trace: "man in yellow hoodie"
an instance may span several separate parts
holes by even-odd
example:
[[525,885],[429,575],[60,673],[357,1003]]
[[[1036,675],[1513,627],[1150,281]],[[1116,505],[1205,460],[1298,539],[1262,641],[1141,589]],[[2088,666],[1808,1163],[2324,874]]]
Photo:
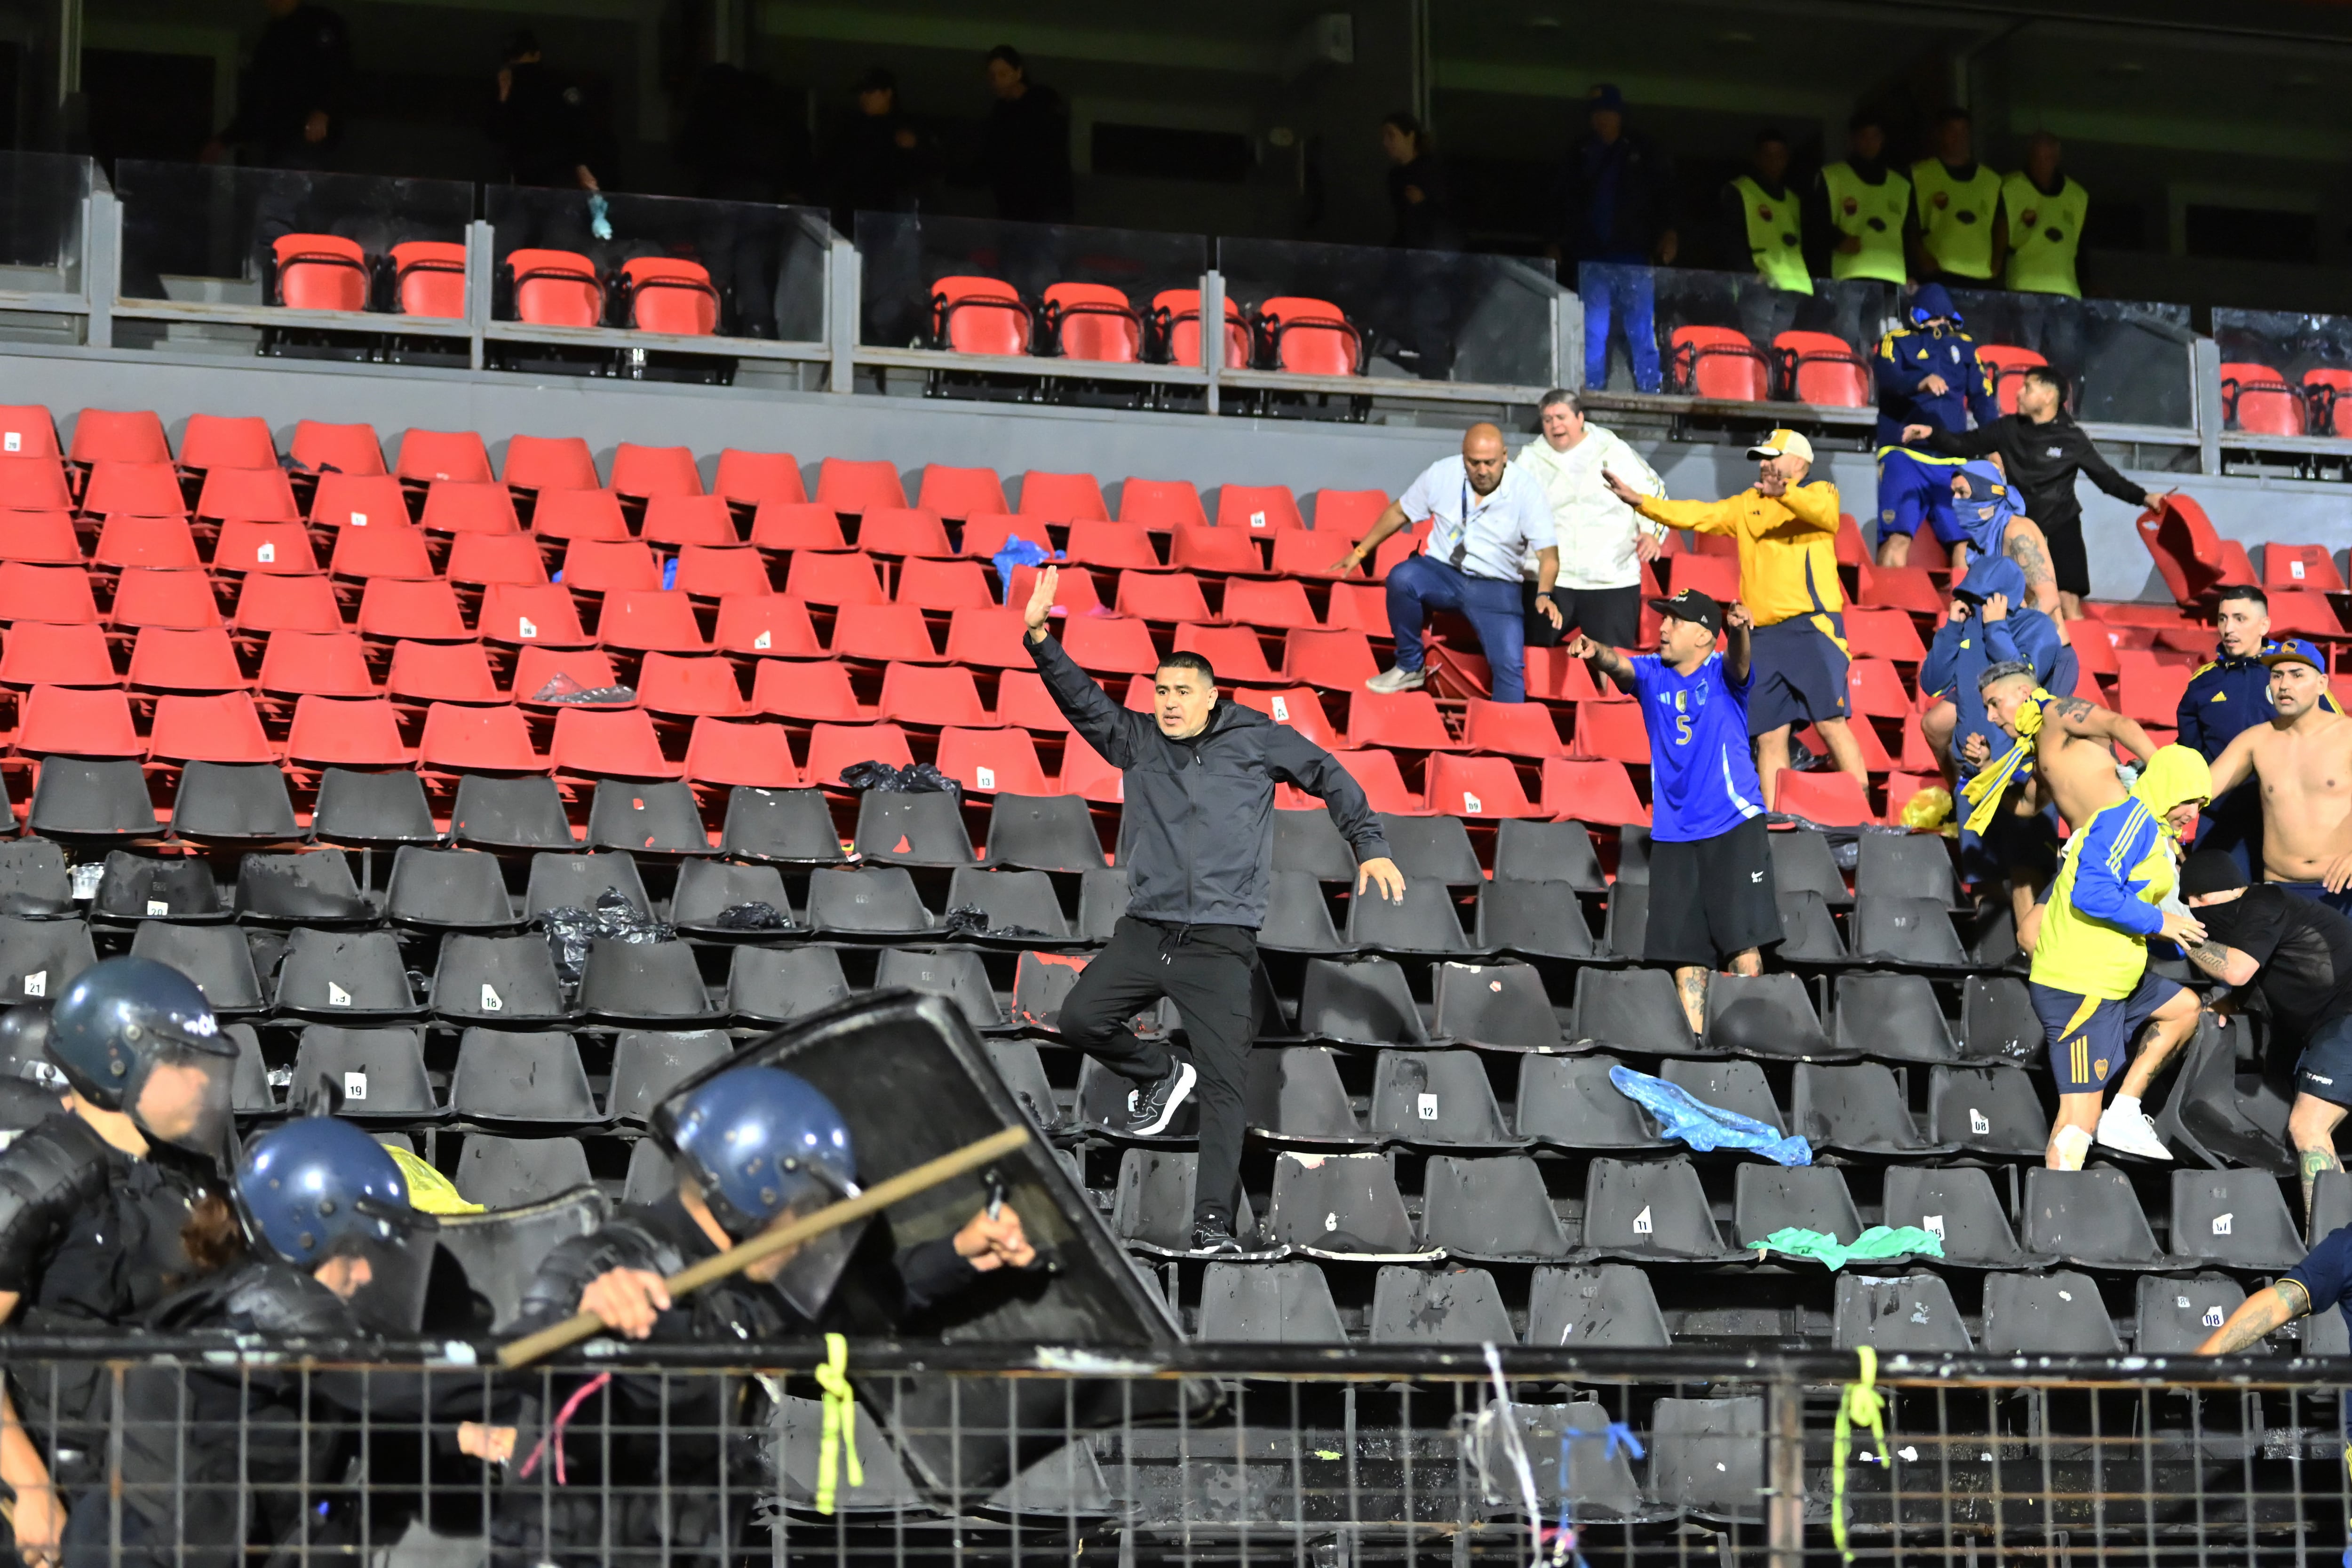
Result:
[[[2097,809],[2069,839],[2033,948],[2029,988],[2034,1010],[2043,1024],[2060,1100],[2045,1161],[2050,1169],[2080,1170],[2093,1141],[2144,1157],[2170,1159],[2138,1105],[2140,1094],[2196,1026],[2197,994],[2147,970],[2147,939],[2160,935],[2187,948],[2204,941],[2204,929],[2176,898],[2179,846],[2194,829],[2198,809],[2211,795],[2210,770],[2201,755],[2186,746],[2158,748],[2128,798]],[[2156,1026],[2105,1116],[2100,1110],[2109,1079],[2130,1054],[2133,1041],[2150,1023]]]

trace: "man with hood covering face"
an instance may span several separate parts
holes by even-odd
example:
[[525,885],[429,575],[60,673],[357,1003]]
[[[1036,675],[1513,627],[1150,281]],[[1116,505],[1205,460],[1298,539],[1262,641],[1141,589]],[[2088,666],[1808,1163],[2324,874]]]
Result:
[[[2168,1159],[2137,1104],[2143,1090],[2194,1028],[2199,1005],[2194,993],[2147,970],[2147,939],[2160,935],[2187,948],[2203,942],[2205,931],[2177,897],[2179,848],[2211,791],[2210,770],[2201,755],[2184,746],[2158,748],[2127,798],[2093,812],[2068,842],[2033,948],[2029,991],[2044,1026],[2061,1102],[2045,1158],[2050,1169],[2079,1170],[2096,1132],[2098,1142]],[[2144,1027],[2157,1026],[2124,1079],[2116,1105],[2101,1115],[2105,1088]]]
[[2046,540],[2038,526],[2020,510],[2018,493],[1995,460],[1979,458],[1963,462],[1951,475],[1949,513],[1957,538],[1949,542],[1953,572],[1963,574],[1979,563],[2005,556],[2020,566],[2032,606],[2059,624],[2062,604]]

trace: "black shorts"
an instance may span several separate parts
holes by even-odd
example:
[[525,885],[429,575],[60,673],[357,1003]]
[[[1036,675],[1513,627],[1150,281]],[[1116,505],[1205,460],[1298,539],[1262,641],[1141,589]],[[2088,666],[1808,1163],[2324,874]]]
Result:
[[1643,588],[1637,584],[1616,589],[1576,589],[1555,587],[1552,598],[1562,616],[1563,626],[1557,629],[1536,609],[1534,583],[1522,581],[1522,600],[1527,626],[1527,646],[1547,647],[1558,646],[1580,630],[1595,641],[1613,647],[1631,648],[1639,646]]
[[1751,687],[1748,703],[1750,736],[1755,737],[1786,726],[1849,717],[1848,666],[1842,614],[1799,616],[1751,632]]
[[2079,516],[2056,524],[2042,523],[2042,531],[2050,551],[2056,586],[2062,591],[2087,598],[2091,592],[2086,549]]
[[1653,841],[1650,850],[1650,893],[1644,958],[1648,963],[1715,967],[1739,952],[1777,943],[1783,938],[1766,823],[1759,815],[1715,837],[1682,842]]
[[2306,1041],[2296,1063],[2295,1073],[2297,1091],[2342,1107],[2352,1108],[2352,1015],[2323,1024]]

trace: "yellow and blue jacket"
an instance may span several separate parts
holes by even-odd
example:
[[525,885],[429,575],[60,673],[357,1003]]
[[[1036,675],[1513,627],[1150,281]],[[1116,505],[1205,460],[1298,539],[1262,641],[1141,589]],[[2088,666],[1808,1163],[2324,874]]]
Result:
[[2186,801],[2210,799],[2212,784],[2207,762],[2192,749],[2175,744],[2159,749],[2128,797],[2095,813],[2068,841],[2033,953],[2030,976],[2034,983],[2088,998],[2109,1000],[2126,998],[2137,987],[2147,963],[2146,940],[2162,931],[2161,904],[2177,888],[2177,847],[2164,816]]

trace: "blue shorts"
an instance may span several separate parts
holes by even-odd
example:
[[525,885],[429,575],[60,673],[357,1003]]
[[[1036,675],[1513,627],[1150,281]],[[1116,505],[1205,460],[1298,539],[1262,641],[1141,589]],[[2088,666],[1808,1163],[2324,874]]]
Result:
[[1877,460],[1878,537],[1882,540],[1895,533],[1911,537],[1925,520],[1932,526],[1936,537],[1948,547],[1968,538],[1953,511],[1949,482],[1961,459],[1927,458],[1899,447],[1883,450]]
[[2284,891],[2323,905],[2348,917],[2352,917],[2352,885],[2342,892],[2329,892],[2321,881],[2299,881],[2274,883]]
[[1784,726],[1849,717],[1848,665],[1842,614],[1832,613],[1796,616],[1768,626],[1756,627],[1751,634],[1751,686],[1748,703],[1750,737],[1759,736]]
[[2306,1042],[2297,1060],[2295,1071],[2297,1091],[2347,1109],[2352,1107],[2352,1015],[2324,1024]]
[[2100,1092],[2128,1058],[2133,1043],[2155,1012],[2184,989],[2179,984],[2147,972],[2128,998],[2096,1000],[2038,983],[2028,983],[2031,1001],[2045,1029],[2057,1090],[2061,1095]]

